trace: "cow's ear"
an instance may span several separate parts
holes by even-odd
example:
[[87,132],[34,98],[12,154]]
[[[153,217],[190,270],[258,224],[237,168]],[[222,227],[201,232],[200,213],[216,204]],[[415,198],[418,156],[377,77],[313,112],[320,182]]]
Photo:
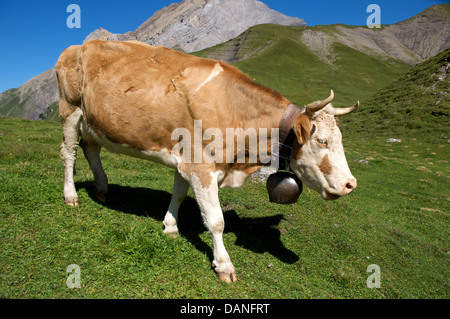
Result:
[[294,121],[293,120],[292,128],[297,137],[299,144],[303,145],[307,143],[311,135],[312,125],[311,127],[311,122],[308,116],[304,114],[300,114],[300,115],[296,117]]

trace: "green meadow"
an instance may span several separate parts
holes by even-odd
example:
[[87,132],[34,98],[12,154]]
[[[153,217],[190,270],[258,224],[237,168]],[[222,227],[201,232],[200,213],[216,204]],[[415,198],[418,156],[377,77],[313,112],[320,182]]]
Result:
[[[423,142],[419,137],[404,137],[401,143],[386,143],[384,137],[363,137],[344,140],[352,173],[358,178],[358,187],[354,193],[337,201],[325,202],[315,193],[305,188],[297,204],[285,206],[270,203],[263,183],[251,179],[241,189],[222,189],[220,195],[226,225],[224,241],[238,274],[238,283],[228,285],[220,282],[211,268],[212,248],[209,234],[202,224],[199,210],[191,192],[180,209],[180,236],[175,240],[162,234],[162,221],[170,200],[174,171],[156,164],[106,152],[101,153],[110,183],[110,191],[106,204],[97,202],[93,193],[92,175],[81,151],[78,156],[76,181],[80,202],[80,207],[65,207],[62,196],[63,170],[59,158],[60,129],[58,123],[29,121],[1,118],[0,185],[0,296],[4,298],[449,298],[449,209],[448,144]],[[66,269],[71,264],[79,264],[81,271],[81,289],[69,289],[65,283],[69,275]],[[367,284],[367,267],[372,264],[379,265],[381,288],[368,289]]]

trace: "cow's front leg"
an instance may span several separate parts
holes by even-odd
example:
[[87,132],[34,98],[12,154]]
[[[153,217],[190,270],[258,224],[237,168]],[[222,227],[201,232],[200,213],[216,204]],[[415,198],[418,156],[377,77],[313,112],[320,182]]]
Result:
[[189,183],[182,177],[178,171],[175,170],[173,191],[171,201],[167,212],[163,221],[164,229],[163,233],[168,234],[172,237],[176,238],[178,234],[178,227],[177,227],[179,207],[186,196],[189,188]]
[[201,212],[204,223],[210,233],[212,238],[214,259],[212,262],[214,269],[221,280],[228,283],[237,281],[237,279],[234,267],[226,250],[223,242],[224,220],[218,196],[218,187],[217,174],[207,170],[201,170],[197,169],[190,172],[189,180]]

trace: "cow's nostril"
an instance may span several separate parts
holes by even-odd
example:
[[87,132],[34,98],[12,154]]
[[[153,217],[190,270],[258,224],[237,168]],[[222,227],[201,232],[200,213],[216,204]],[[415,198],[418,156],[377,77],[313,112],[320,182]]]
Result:
[[356,188],[357,184],[355,179],[351,179],[353,180],[349,180],[345,186],[345,190],[344,190],[346,194],[349,194],[350,193]]

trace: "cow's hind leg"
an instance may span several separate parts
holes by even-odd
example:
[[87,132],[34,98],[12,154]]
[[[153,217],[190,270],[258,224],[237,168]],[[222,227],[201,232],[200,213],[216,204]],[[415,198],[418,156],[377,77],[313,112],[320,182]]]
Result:
[[64,187],[64,198],[65,204],[73,206],[78,206],[79,202],[75,187],[73,178],[80,132],[79,128],[82,117],[82,109],[76,108],[65,120],[62,124],[63,128],[63,142],[61,145],[61,150],[60,154],[64,169],[65,178]]
[[108,182],[107,177],[103,169],[100,157],[101,145],[91,141],[88,142],[83,139],[80,142],[80,146],[82,147],[84,154],[89,163],[89,164],[94,176],[95,194],[97,198],[100,202],[105,202],[108,189]]
[[164,229],[164,233],[168,234],[172,237],[177,237],[178,233],[178,227],[177,227],[179,207],[186,196],[189,188],[189,184],[180,174],[176,169],[174,177],[174,183],[172,196],[170,204],[167,212],[163,221]]

